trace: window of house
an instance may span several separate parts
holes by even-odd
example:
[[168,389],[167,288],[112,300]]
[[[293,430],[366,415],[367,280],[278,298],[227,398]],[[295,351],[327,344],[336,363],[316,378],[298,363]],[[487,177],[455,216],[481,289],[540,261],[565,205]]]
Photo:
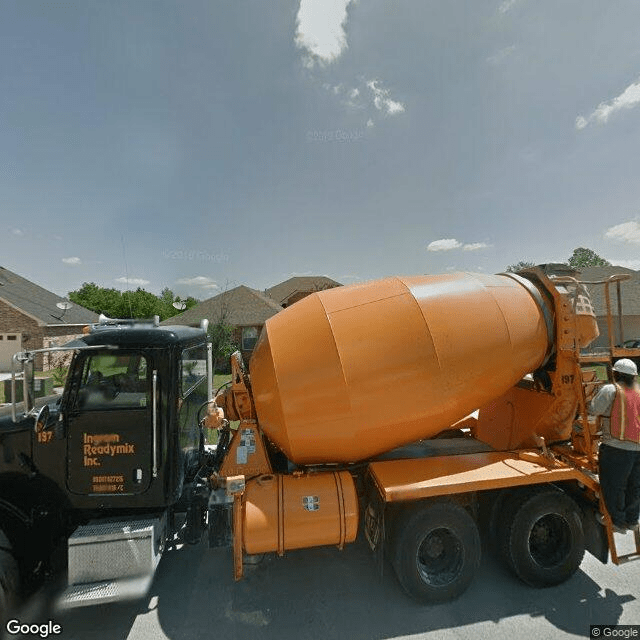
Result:
[[245,351],[249,351],[253,350],[257,341],[258,337],[258,329],[255,327],[244,327],[242,331],[242,349]]
[[17,337],[16,335],[8,335],[7,338],[7,340],[14,341],[18,338]]

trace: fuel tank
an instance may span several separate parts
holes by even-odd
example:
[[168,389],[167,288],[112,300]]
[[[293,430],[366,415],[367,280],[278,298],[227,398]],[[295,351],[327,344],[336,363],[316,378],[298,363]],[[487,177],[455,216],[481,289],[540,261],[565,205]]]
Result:
[[358,462],[415,440],[432,437],[508,389],[543,363],[551,347],[549,308],[533,285],[515,276],[459,273],[438,276],[398,277],[322,291],[309,295],[267,321],[249,364],[257,416],[265,435],[297,464]]
[[326,545],[336,545],[340,547],[355,540],[358,528],[358,500],[354,480],[347,471],[298,476],[288,474],[264,475],[250,480],[247,484],[243,502],[243,540],[246,553],[255,554]]

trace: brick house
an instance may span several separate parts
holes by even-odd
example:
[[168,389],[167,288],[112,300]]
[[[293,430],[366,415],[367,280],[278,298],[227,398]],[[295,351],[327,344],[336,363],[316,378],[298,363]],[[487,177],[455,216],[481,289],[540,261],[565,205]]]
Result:
[[[12,355],[19,351],[45,348],[52,346],[59,346],[82,334],[82,327],[98,320],[97,314],[73,303],[66,311],[56,306],[67,301],[63,298],[51,292],[5,268],[0,267],[0,371],[10,371]],[[36,368],[45,370],[57,365],[55,358],[46,356],[44,359],[40,356],[36,362]]]
[[240,350],[247,363],[266,320],[283,309],[276,302],[261,292],[243,285],[241,285],[206,300],[178,315],[163,321],[161,325],[183,325],[198,324],[202,318],[207,318],[211,324],[216,324],[222,320],[233,327],[233,340]]
[[[630,279],[621,282],[620,286],[622,306],[623,328],[623,340],[640,339],[640,272],[617,266],[604,266],[583,268],[578,276],[581,281],[594,282],[605,280],[614,275],[622,274],[629,275]],[[587,285],[590,293],[600,332],[600,336],[593,343],[593,347],[608,347],[608,333],[606,317],[606,301],[603,285]],[[618,328],[618,301],[616,284],[609,285],[611,307],[614,324],[614,339],[615,345],[621,343]]]
[[265,294],[277,302],[283,308],[287,307],[310,294],[311,293],[343,285],[338,282],[326,276],[297,276],[289,279],[270,288],[265,290]]

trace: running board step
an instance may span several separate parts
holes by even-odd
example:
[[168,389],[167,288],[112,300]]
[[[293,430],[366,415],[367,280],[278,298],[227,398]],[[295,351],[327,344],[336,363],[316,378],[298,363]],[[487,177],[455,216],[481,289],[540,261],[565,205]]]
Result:
[[69,586],[58,601],[58,609],[62,610],[66,609],[138,599],[144,597],[149,590],[153,579],[152,575],[130,579],[110,580]]

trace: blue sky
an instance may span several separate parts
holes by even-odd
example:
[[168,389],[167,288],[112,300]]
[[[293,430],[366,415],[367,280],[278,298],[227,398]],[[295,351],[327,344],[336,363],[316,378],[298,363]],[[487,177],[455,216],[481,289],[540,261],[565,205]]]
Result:
[[0,264],[62,295],[88,281],[124,289],[140,285],[157,293],[165,286],[203,299],[240,283],[263,289],[296,274],[324,274],[346,283],[398,274],[439,273],[454,270],[497,272],[520,260],[539,262],[566,260],[576,246],[588,246],[616,264],[640,269],[640,4],[635,1],[431,0],[237,0],[233,2],[144,0],[58,1],[2,0],[0,31]]

